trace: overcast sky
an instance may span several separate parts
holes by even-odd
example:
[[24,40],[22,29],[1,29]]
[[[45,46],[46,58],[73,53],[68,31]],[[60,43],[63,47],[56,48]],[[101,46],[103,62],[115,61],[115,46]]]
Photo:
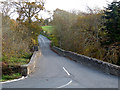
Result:
[[[107,6],[107,4],[112,2],[114,0],[46,0],[45,7],[47,10],[53,11],[57,8],[68,11],[75,10],[85,11],[83,12],[87,11],[87,6],[91,7],[89,8],[93,8],[97,7],[101,9],[102,9]],[[44,19],[45,18],[49,17],[49,15],[45,13],[41,13],[43,14],[41,15]]]
[[101,8],[104,6],[106,6],[107,2],[111,2],[114,0],[46,0],[46,4],[45,5],[46,9],[52,10],[56,10],[54,9],[58,8],[66,10],[69,10],[74,9],[83,10],[83,12],[86,8],[86,6],[88,6],[92,8],[97,6]]
[[[75,10],[79,10],[84,12],[87,11],[87,6],[91,7],[89,8],[93,8],[97,7],[101,9],[102,9],[107,6],[107,4],[112,2],[114,0],[45,0],[46,2],[45,1],[45,6],[46,10],[50,10],[52,12],[57,8],[68,11]],[[43,16],[41,17],[46,18],[50,17],[50,14],[46,13],[44,13],[42,12],[40,16],[40,17]],[[29,1],[33,1],[35,0],[31,0]],[[119,1],[120,1],[120,0],[116,0]],[[1,0],[3,1],[5,0]]]

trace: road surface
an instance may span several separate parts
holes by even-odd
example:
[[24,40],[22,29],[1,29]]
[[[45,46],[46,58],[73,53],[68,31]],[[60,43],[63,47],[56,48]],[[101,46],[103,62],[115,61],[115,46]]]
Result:
[[91,68],[89,68],[85,66],[68,59],[68,58],[63,57],[58,55],[54,52],[52,50],[51,51],[49,46],[50,42],[47,38],[41,35],[40,35],[38,40],[40,45],[41,53],[42,51],[42,56],[40,56],[37,64],[36,71],[26,78],[27,79],[16,81],[17,82],[6,83],[2,84],[3,88],[118,88],[118,78],[117,76],[109,75]]

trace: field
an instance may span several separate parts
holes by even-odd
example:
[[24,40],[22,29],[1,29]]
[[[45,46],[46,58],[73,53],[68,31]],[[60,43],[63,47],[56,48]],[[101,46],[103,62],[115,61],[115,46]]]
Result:
[[48,33],[49,34],[51,34],[54,28],[53,26],[42,26],[42,29]]

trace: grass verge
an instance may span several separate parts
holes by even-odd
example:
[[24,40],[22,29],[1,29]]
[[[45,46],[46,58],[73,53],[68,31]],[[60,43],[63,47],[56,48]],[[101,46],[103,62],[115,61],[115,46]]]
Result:
[[17,79],[23,76],[19,73],[13,73],[15,74],[7,75],[2,75],[2,79],[0,79],[0,82],[3,82],[9,80]]
[[26,64],[28,64],[31,58],[32,54],[31,52],[30,54],[28,53],[25,54],[19,57],[13,57],[9,58],[6,56],[5,55],[2,59],[2,76],[0,80],[1,81],[3,82],[4,81],[10,80],[17,79],[23,76],[21,75],[20,71],[21,72],[20,66]]

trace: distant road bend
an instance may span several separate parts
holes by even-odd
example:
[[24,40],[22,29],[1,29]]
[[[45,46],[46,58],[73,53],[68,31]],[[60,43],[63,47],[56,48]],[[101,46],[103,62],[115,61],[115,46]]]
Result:
[[40,46],[40,47],[42,54],[39,58],[35,72],[33,73],[27,78],[23,80],[18,81],[9,83],[6,83],[2,84],[2,87],[5,88],[118,88],[118,77],[116,76],[109,75],[96,70],[91,68],[89,68],[85,66],[68,59],[68,58],[63,57],[58,55],[51,50],[49,46],[50,42],[47,38],[41,35],[39,35],[39,39],[38,39]]

